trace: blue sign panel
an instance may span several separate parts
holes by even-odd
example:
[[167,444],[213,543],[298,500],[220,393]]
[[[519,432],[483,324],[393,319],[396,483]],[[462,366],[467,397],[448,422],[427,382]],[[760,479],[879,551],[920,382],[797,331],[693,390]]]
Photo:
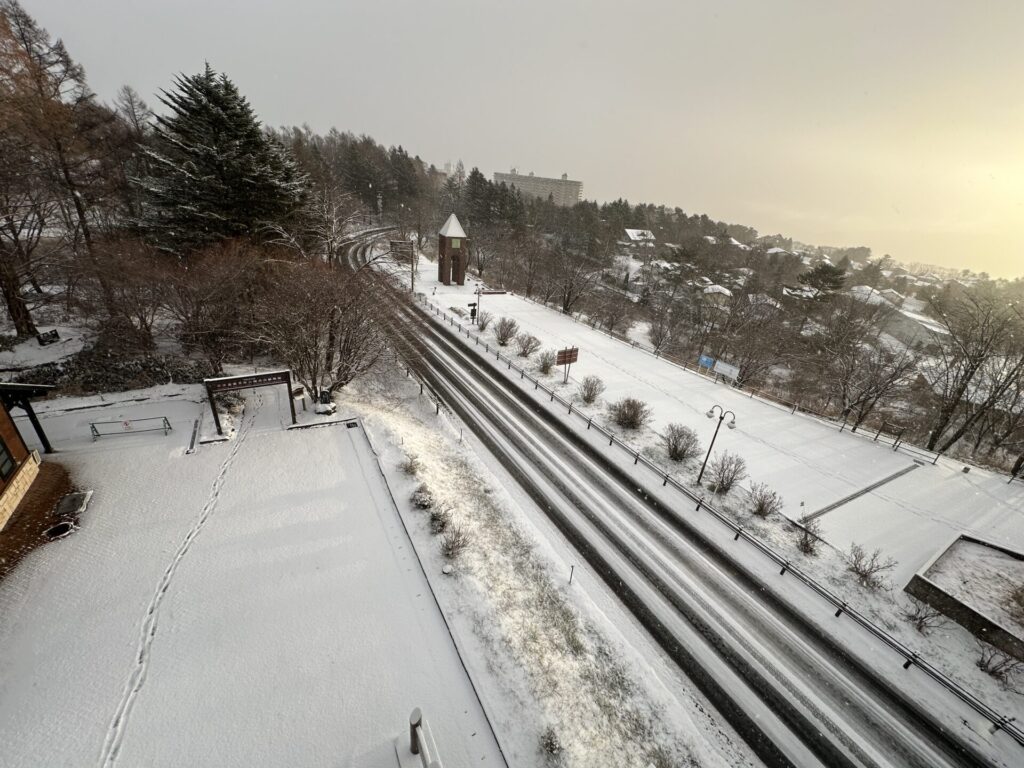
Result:
[[715,363],[715,359],[708,355],[701,355],[698,360],[699,367],[712,368]]

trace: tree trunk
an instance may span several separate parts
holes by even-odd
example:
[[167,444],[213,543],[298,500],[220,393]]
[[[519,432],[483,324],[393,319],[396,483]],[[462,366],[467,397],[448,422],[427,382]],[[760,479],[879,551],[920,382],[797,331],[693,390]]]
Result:
[[0,264],[0,289],[7,307],[9,318],[14,326],[18,337],[26,337],[35,335],[37,330],[26,302],[20,294],[18,276],[7,261],[3,260]]

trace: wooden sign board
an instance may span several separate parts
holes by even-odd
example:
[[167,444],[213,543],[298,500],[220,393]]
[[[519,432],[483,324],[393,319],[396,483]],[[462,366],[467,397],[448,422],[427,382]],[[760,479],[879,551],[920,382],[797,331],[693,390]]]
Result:
[[579,352],[578,348],[573,347],[573,348],[558,350],[556,357],[556,365],[566,365],[574,363],[578,361]]
[[403,240],[395,241],[390,241],[390,248],[393,255],[406,258],[411,259],[414,253],[412,241]]
[[291,386],[290,370],[279,371],[247,375],[234,376],[203,380],[209,392],[216,393],[277,384],[285,384]]

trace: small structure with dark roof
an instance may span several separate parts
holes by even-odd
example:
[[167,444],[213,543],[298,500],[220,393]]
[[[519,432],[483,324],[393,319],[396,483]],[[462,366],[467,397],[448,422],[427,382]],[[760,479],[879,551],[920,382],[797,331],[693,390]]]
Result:
[[46,453],[51,453],[53,449],[31,405],[30,399],[44,396],[54,387],[47,385],[0,383],[0,531],[4,527],[38,474],[40,460],[37,452],[29,449],[10,414],[10,409],[20,407],[25,411]]
[[465,273],[468,262],[469,248],[469,241],[456,215],[452,213],[439,231],[438,252],[438,280],[445,285],[451,285],[453,281],[460,286],[465,285]]

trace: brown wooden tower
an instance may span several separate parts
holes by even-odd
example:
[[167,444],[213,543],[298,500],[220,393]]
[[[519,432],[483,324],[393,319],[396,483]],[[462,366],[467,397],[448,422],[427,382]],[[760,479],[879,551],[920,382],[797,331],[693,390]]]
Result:
[[452,213],[439,231],[438,254],[438,280],[445,285],[449,285],[453,282],[461,286],[465,284],[465,275],[469,253],[469,241],[456,215]]

